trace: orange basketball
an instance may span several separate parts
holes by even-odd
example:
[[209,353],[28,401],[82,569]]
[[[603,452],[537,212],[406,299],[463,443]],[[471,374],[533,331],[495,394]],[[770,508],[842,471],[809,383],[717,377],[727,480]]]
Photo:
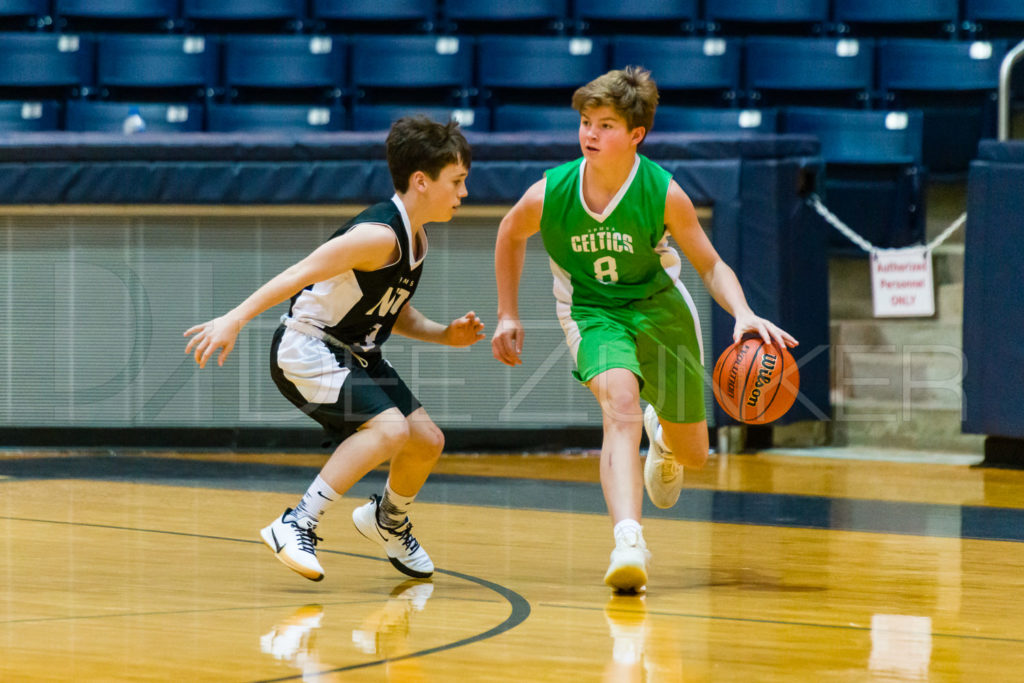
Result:
[[712,385],[714,396],[724,411],[734,419],[749,424],[766,424],[777,420],[791,408],[799,392],[799,375],[797,365],[789,351],[784,346],[780,351],[775,344],[767,344],[758,336],[745,336],[741,341],[732,345],[721,354],[714,368]]

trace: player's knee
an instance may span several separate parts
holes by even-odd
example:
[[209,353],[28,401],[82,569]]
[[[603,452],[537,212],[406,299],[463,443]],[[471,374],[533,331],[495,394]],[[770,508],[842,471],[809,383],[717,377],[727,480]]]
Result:
[[439,457],[443,450],[445,441],[443,433],[433,422],[425,425],[417,425],[414,431],[412,438],[416,441],[417,449],[426,455],[433,458]]
[[607,420],[622,424],[637,423],[642,420],[642,414],[637,396],[631,392],[624,391],[610,393],[602,403],[602,408]]
[[383,448],[392,454],[404,448],[410,437],[411,430],[407,419],[400,414],[394,415],[382,415],[371,424]]
[[696,469],[700,469],[706,464],[709,453],[707,446],[702,447],[692,446],[674,452],[677,462],[689,468]]

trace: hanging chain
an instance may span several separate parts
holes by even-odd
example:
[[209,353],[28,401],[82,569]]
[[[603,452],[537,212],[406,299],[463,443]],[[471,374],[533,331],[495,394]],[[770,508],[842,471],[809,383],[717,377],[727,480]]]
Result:
[[[898,248],[880,248],[875,246],[854,231],[826,207],[817,194],[811,194],[808,199],[808,203],[833,227],[868,254],[878,251],[896,251]],[[964,212],[948,227],[925,247],[928,251],[932,251],[943,243],[966,222],[968,213]]]

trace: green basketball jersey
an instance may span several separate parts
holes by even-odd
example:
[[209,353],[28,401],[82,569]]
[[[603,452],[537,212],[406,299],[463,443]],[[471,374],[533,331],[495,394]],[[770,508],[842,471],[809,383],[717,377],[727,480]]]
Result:
[[558,300],[571,304],[597,306],[617,306],[647,298],[674,285],[679,271],[679,257],[664,241],[666,228],[664,218],[667,192],[671,175],[651,160],[638,154],[629,177],[601,215],[596,214],[583,202],[581,181],[585,162],[582,158],[547,171],[544,202],[540,225],[543,242],[550,257],[555,280],[554,294]]

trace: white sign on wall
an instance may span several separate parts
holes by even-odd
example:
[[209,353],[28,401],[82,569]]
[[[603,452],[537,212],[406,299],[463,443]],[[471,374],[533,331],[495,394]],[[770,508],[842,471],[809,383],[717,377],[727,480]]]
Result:
[[932,267],[930,250],[923,246],[895,250],[873,251],[870,258],[871,266],[874,315],[878,317],[911,317],[932,316],[935,312]]

